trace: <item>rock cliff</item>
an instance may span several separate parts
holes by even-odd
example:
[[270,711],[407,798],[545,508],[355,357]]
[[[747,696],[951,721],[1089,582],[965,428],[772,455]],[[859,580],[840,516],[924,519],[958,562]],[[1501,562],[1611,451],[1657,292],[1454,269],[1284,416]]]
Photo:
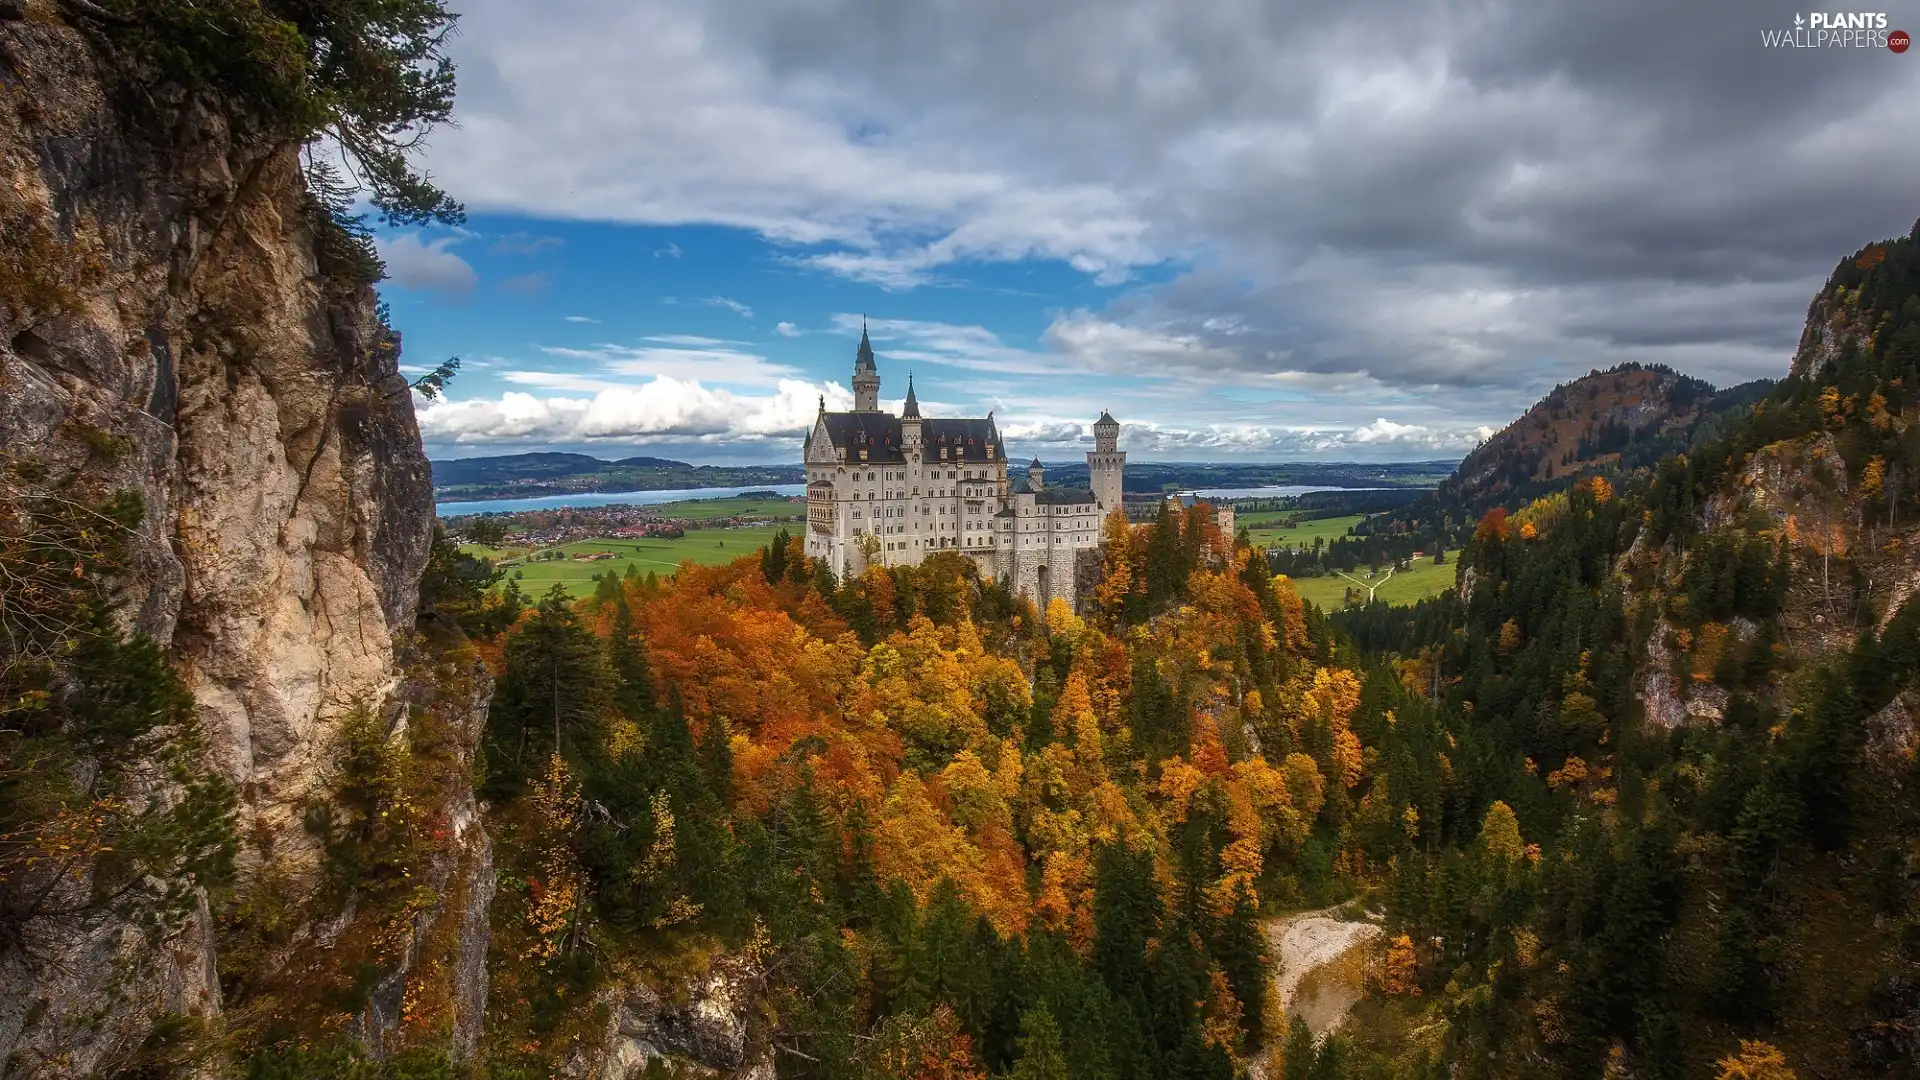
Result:
[[[318,864],[318,847],[299,819],[321,790],[340,718],[355,705],[375,707],[396,724],[403,696],[395,645],[411,631],[433,523],[430,481],[398,348],[369,287],[336,285],[320,274],[298,147],[194,96],[133,88],[119,76],[96,32],[70,23],[50,0],[0,4],[0,458],[51,488],[77,483],[137,493],[145,509],[120,595],[124,620],[162,644],[191,693],[210,748],[204,767],[226,775],[239,795],[240,879],[271,859],[297,875]],[[129,1052],[160,1013],[210,1014],[222,1008],[208,909],[155,952],[131,926],[106,922],[69,933],[49,955],[0,954],[0,1075],[85,1075]],[[458,863],[485,866],[485,833],[462,827]],[[449,913],[484,936],[484,896]],[[478,820],[467,791],[460,809],[468,827]],[[484,716],[484,683],[466,707]],[[488,871],[468,894],[492,888]]]

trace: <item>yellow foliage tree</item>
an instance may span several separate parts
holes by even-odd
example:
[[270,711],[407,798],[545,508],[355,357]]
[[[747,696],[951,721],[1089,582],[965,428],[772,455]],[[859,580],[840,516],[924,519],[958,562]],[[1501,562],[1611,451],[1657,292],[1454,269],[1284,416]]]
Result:
[[972,750],[962,750],[941,772],[941,779],[952,801],[954,819],[965,828],[976,829],[991,825],[1010,827],[1012,821],[995,779]]
[[1489,807],[1483,820],[1480,843],[1484,851],[1493,859],[1503,864],[1510,865],[1525,857],[1525,846],[1516,817],[1510,807],[1504,801],[1495,801]]
[[1086,631],[1085,623],[1077,616],[1064,598],[1055,595],[1048,603],[1045,614],[1045,622],[1049,636],[1063,638],[1069,643],[1077,646]]
[[1043,865],[1040,893],[1034,904],[1034,916],[1048,929],[1066,932],[1077,948],[1090,948],[1094,929],[1092,920],[1093,898],[1091,866],[1086,854],[1061,851],[1048,852]]
[[1360,696],[1360,684],[1353,672],[1340,668],[1324,667],[1315,671],[1311,688],[1307,694],[1307,701],[1334,730],[1341,730],[1347,725],[1358,704]]
[[1243,1007],[1233,993],[1229,979],[1221,968],[1216,965],[1209,971],[1209,990],[1202,1016],[1202,1035],[1205,1042],[1229,1053],[1237,1046],[1241,1036]]
[[1509,619],[1503,623],[1500,629],[1496,643],[1496,650],[1503,655],[1510,654],[1518,647],[1521,638],[1520,631],[1515,620]]
[[1782,1052],[1770,1044],[1755,1040],[1741,1040],[1740,1053],[1719,1059],[1716,1063],[1719,1069],[1716,1080],[1798,1080],[1795,1071],[1789,1067]]
[[1884,497],[1885,462],[1883,457],[1877,455],[1870,458],[1863,471],[1860,489],[1861,497],[1869,502],[1878,502]]
[[1417,959],[1411,937],[1403,934],[1393,938],[1389,945],[1382,963],[1381,976],[1381,988],[1384,993],[1395,996],[1419,996],[1422,992],[1419,984]]
[[1175,822],[1184,822],[1187,816],[1189,803],[1193,794],[1206,783],[1206,775],[1183,758],[1171,758],[1163,764],[1159,788],[1160,794],[1168,801],[1171,820]]
[[1292,652],[1303,652],[1308,643],[1304,614],[1304,604],[1293,584],[1284,574],[1273,578],[1273,590],[1279,615],[1274,624],[1277,638],[1282,647]]
[[1081,794],[1105,780],[1102,734],[1084,674],[1076,668],[1068,677],[1051,715],[1052,726],[1056,736],[1072,739],[1074,761],[1077,767],[1069,785],[1075,794]]
[[1301,753],[1293,753],[1288,756],[1282,770],[1291,799],[1294,816],[1286,835],[1290,847],[1297,849],[1304,841],[1325,802],[1324,780],[1313,758]]
[[[574,856],[572,842],[579,823],[580,800],[577,785],[563,759],[557,753],[551,757],[545,775],[531,786],[528,798],[540,824],[539,873],[528,876],[529,902],[526,918],[533,940],[530,951],[534,959],[550,960],[560,955],[566,940],[582,912],[582,888],[586,882]],[[667,820],[667,842],[671,851],[671,816]]]
[[1108,515],[1102,526],[1102,537],[1106,550],[1103,578],[1095,590],[1095,600],[1101,611],[1111,617],[1117,617],[1124,608],[1127,598],[1135,588],[1132,570],[1133,552],[1133,531],[1123,508],[1116,506]]
[[[1328,767],[1330,777],[1349,787],[1357,785],[1363,776],[1364,750],[1358,738],[1349,730],[1349,721],[1359,702],[1360,684],[1356,676],[1347,669],[1324,667],[1316,670],[1310,686],[1303,695],[1303,704],[1308,717],[1316,717],[1328,726],[1332,739],[1332,749]],[[1293,727],[1297,739],[1304,734],[1299,722],[1307,718],[1295,715]]]

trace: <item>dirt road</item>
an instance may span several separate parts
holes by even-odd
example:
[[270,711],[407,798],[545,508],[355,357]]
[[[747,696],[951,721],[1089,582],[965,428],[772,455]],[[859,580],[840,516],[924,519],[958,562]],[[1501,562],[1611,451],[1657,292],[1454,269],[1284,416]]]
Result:
[[1281,917],[1267,924],[1268,941],[1275,964],[1275,986],[1281,1006],[1291,1014],[1301,1015],[1318,1036],[1336,1026],[1346,1011],[1361,995],[1360,974],[1362,947],[1380,934],[1380,927],[1368,922],[1346,921],[1333,917],[1333,908]]

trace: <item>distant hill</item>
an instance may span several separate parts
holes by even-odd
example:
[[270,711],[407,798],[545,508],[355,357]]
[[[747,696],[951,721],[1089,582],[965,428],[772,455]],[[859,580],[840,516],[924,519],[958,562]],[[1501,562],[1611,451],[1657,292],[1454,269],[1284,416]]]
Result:
[[611,493],[685,488],[726,487],[799,483],[805,478],[799,465],[747,466],[698,466],[672,459],[638,456],[610,461],[578,453],[537,452],[431,462],[435,492],[441,500],[539,497],[545,495],[602,492]]
[[613,468],[656,469],[691,469],[689,464],[662,458],[636,457],[612,462],[581,454],[545,452],[459,459],[432,462],[433,478],[436,486],[507,483],[516,480],[539,480],[594,473]]
[[[1247,488],[1271,486],[1316,486],[1356,488],[1431,487],[1454,472],[1452,461],[1385,463],[1309,462],[1255,463],[1129,462],[1126,467],[1123,486],[1126,493],[1157,493],[1170,490],[1214,488]],[[1086,487],[1089,472],[1083,461],[1047,466],[1047,483],[1063,487]]]
[[1719,391],[1710,383],[1655,365],[1625,364],[1558,386],[1523,415],[1468,454],[1453,475],[1441,483],[1430,497],[1370,525],[1400,531],[1456,531],[1493,506],[1517,506],[1570,485],[1575,479],[1598,472],[1623,472],[1651,466],[1667,453],[1686,451],[1691,445],[1719,431],[1729,418],[1743,415],[1773,387],[1772,380],[1758,380]]
[[[535,452],[432,462],[435,493],[441,500],[539,497],[543,495],[804,483],[801,465],[731,466],[694,465],[671,459],[644,456],[610,460],[577,453]],[[1218,463],[1130,462],[1125,477],[1125,491],[1136,494],[1193,488],[1230,488],[1298,485],[1359,488],[1430,487],[1453,473],[1451,462],[1402,463]],[[1047,481],[1056,486],[1087,486],[1087,468],[1082,461],[1048,466]]]

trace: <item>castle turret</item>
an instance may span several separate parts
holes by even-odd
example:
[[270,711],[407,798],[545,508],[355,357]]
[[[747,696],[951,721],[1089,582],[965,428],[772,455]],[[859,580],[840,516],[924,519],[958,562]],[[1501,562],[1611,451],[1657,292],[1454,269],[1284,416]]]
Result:
[[1031,491],[1037,492],[1043,489],[1044,477],[1044,464],[1036,457],[1030,463],[1027,470],[1029,487]]
[[911,374],[908,391],[901,416],[902,428],[902,443],[904,449],[917,450],[921,447],[921,416]]
[[1095,450],[1087,454],[1091,486],[1100,512],[1104,515],[1122,504],[1125,453],[1116,449],[1120,424],[1105,410],[1094,424]]
[[856,411],[877,411],[879,407],[880,378],[877,372],[873,350],[870,343],[864,319],[862,335],[858,348],[852,381],[854,391]]

